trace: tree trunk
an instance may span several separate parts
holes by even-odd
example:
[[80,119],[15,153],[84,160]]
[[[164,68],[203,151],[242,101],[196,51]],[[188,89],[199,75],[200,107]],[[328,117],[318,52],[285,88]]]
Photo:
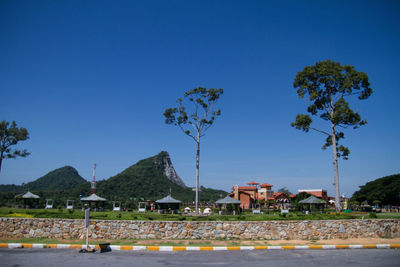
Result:
[[199,210],[198,212],[199,206],[199,168],[200,150],[200,132],[198,132],[197,137],[197,141],[196,139],[197,145],[196,162],[196,186],[195,203],[195,208],[196,214],[199,214]]
[[335,126],[336,125],[332,124],[332,141],[333,155],[334,175],[335,196],[335,208],[337,212],[340,212],[341,210],[340,196],[339,185],[339,177],[338,168],[337,149],[337,145],[335,131]]

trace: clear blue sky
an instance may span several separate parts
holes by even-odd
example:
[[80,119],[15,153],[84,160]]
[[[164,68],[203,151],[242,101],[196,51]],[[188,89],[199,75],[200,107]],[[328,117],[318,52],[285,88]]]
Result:
[[321,150],[325,137],[317,133],[304,133],[289,126],[298,112],[304,114],[307,102],[298,98],[293,83],[296,73],[308,65],[328,59],[350,65],[368,74],[374,93],[368,100],[356,102],[354,108],[369,121],[367,125],[355,130],[345,130],[346,138],[342,143],[351,149],[350,160],[339,162],[341,192],[349,196],[361,185],[376,178],[400,172],[399,66],[400,58],[400,1],[119,1],[2,1],[0,5],[0,120],[13,120],[29,130],[31,138],[17,147],[32,151],[31,157],[4,161],[0,179],[3,184],[29,182],[54,169],[67,165],[74,166],[85,179],[91,179],[93,163],[97,163],[97,179],[107,179],[141,159],[152,156],[164,150],[169,152],[177,172],[188,186],[195,186],[195,143],[177,128],[164,124],[163,112],[188,90],[198,86],[223,88],[225,92],[219,103],[223,114],[202,140],[200,181],[203,186],[229,190],[234,184],[243,185],[252,180],[274,184],[274,190],[284,186],[296,193],[298,189],[323,188],[333,195],[332,150]]

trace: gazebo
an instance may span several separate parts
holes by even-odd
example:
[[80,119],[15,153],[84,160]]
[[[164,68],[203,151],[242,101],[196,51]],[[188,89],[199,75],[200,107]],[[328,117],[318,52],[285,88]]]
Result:
[[300,201],[297,203],[304,205],[304,206],[308,206],[309,204],[309,211],[311,211],[312,209],[313,204],[316,208],[319,207],[320,209],[324,207],[326,203],[324,200],[319,199],[314,196],[311,196],[306,199]]
[[29,191],[28,192],[22,195],[23,196],[19,195],[15,197],[18,198],[22,198],[24,203],[24,208],[29,208],[30,206],[35,204],[34,208],[35,207],[36,209],[38,205],[38,201],[40,198],[39,196],[34,194]]
[[[234,199],[228,196],[225,197],[225,198],[218,200],[215,202],[220,208],[220,210],[223,205],[226,207],[229,205],[231,205],[235,208],[233,208],[233,213],[235,214],[237,210],[241,203],[241,201],[239,200]],[[220,211],[220,215],[222,213],[221,209]]]
[[174,199],[171,195],[169,195],[155,202],[159,205],[159,209],[158,213],[164,213],[168,211],[171,211],[171,213],[177,213],[177,209],[178,210],[181,203],[181,201],[179,200]]
[[102,209],[104,209],[104,204],[106,200],[107,199],[98,196],[94,193],[89,196],[90,197],[82,198],[81,197],[81,201],[84,202],[88,203],[89,208],[94,202],[96,209],[95,207],[95,211],[98,207],[100,202],[102,205]]

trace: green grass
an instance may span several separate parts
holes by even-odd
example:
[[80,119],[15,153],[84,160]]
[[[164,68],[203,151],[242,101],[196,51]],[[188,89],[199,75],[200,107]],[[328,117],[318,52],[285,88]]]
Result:
[[[140,213],[136,211],[130,212],[117,212],[107,211],[105,212],[91,212],[90,217],[92,219],[107,220],[130,220],[147,221],[151,220],[160,221],[260,221],[283,220],[324,220],[347,219],[360,219],[363,217],[368,220],[370,215],[336,214],[312,214],[306,215],[294,212],[284,216],[280,216],[278,212],[269,214],[259,214],[255,215],[250,213],[244,213],[240,215],[221,215],[215,214],[208,216],[187,216],[172,214],[159,214],[152,212]],[[49,218],[72,219],[84,219],[84,212],[81,210],[50,209],[52,210],[38,209],[22,209],[0,208],[0,217],[12,217],[35,218]],[[378,213],[376,218],[396,219],[400,219],[400,213],[386,213],[382,214]]]

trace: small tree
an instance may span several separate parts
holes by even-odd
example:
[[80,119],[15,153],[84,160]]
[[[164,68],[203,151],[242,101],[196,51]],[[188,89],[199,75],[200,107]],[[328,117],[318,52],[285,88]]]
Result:
[[278,189],[277,193],[278,192],[282,192],[286,194],[288,196],[290,196],[292,194],[288,189],[287,187],[285,187]]
[[[221,116],[221,110],[219,109],[215,110],[215,104],[223,93],[223,89],[215,89],[211,88],[207,90],[206,88],[198,87],[186,92],[184,95],[184,100],[181,98],[177,99],[178,107],[168,108],[164,113],[166,124],[172,124],[178,126],[183,132],[194,140],[197,144],[196,163],[196,188],[195,205],[196,213],[198,213],[199,203],[198,204],[199,196],[199,171],[200,149],[200,139],[204,136],[206,131],[212,126],[217,116]],[[189,101],[190,104],[183,103]]]
[[12,149],[10,148],[18,143],[18,142],[27,140],[29,138],[29,134],[26,128],[18,128],[16,122],[12,120],[11,127],[9,122],[4,120],[0,122],[0,171],[1,173],[2,160],[6,158],[27,157],[30,153],[26,150],[22,150]]
[[317,62],[315,66],[306,66],[303,71],[299,72],[295,78],[294,85],[300,98],[308,96],[311,103],[308,107],[307,111],[314,116],[318,116],[329,123],[330,130],[326,131],[311,127],[312,120],[310,115],[302,114],[298,114],[295,121],[291,125],[297,129],[307,132],[311,129],[323,134],[327,136],[325,144],[322,147],[323,150],[332,145],[333,151],[334,176],[335,194],[335,205],[337,211],[341,211],[339,185],[338,162],[338,157],[342,156],[346,160],[350,152],[348,148],[342,145],[338,146],[339,140],[344,138],[344,133],[337,129],[352,127],[355,129],[367,123],[358,113],[353,111],[345,99],[358,94],[358,99],[363,100],[368,98],[372,93],[367,74],[355,70],[353,66],[345,65],[343,66],[339,63],[328,60],[320,62]]

